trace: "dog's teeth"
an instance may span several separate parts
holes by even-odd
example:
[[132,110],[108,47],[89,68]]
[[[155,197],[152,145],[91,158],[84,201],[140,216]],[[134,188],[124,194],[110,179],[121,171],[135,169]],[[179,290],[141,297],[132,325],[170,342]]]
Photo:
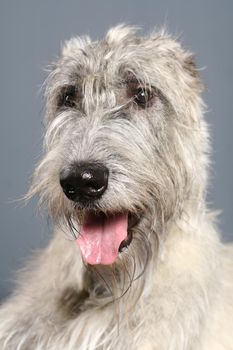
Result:
[[120,250],[120,254],[121,253],[125,252],[128,248],[129,247],[124,247]]
[[121,253],[125,251],[128,247],[128,244],[126,240],[125,240],[123,241],[122,241],[119,248],[119,252]]
[[124,251],[128,248],[124,247],[120,248],[122,247],[119,248],[119,253],[125,252]]

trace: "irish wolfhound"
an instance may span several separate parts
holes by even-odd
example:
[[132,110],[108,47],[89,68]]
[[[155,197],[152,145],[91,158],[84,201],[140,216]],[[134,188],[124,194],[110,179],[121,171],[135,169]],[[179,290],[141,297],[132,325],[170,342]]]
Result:
[[214,215],[207,211],[205,200],[209,148],[207,127],[203,117],[203,104],[200,96],[202,85],[191,54],[181,48],[180,44],[162,31],[147,37],[136,37],[134,28],[119,26],[110,30],[104,40],[93,43],[88,37],[72,39],[65,44],[59,59],[53,66],[46,85],[47,112],[46,116],[45,155],[35,171],[34,180],[28,197],[38,193],[55,223],[55,234],[50,244],[31,264],[22,275],[17,290],[0,309],[0,349],[15,350],[123,350],[233,350],[233,286],[232,249],[220,243],[214,223]]

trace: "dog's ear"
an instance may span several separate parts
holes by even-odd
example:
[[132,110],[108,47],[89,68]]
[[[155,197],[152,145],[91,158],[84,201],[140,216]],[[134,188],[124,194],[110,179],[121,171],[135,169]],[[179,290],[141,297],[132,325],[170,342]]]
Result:
[[199,92],[203,90],[203,86],[199,72],[195,62],[195,59],[192,53],[184,48],[180,41],[173,37],[167,33],[166,29],[162,28],[159,32],[153,32],[150,38],[153,47],[157,53],[159,58],[163,61],[164,65],[166,65],[168,70],[171,70],[171,73],[175,73],[179,78],[185,80],[187,84],[193,87],[196,87]]
[[70,56],[74,54],[74,52],[80,51],[84,51],[86,46],[91,43],[91,40],[89,36],[84,36],[80,37],[74,37],[69,40],[65,41],[61,46],[61,57],[65,57]]
[[189,53],[189,55],[188,53],[184,59],[183,63],[183,67],[187,72],[188,73],[193,77],[197,79],[200,79],[200,77],[196,64],[194,55]]
[[202,92],[204,89],[204,85],[203,83],[197,67],[194,55],[188,52],[184,52],[183,63],[183,68],[186,73],[190,76],[192,80],[195,84],[199,91],[200,92]]

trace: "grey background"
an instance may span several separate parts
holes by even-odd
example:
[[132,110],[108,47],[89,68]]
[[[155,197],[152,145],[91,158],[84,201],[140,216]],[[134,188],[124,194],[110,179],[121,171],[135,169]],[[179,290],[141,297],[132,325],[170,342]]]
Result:
[[207,88],[204,97],[210,111],[206,116],[211,128],[213,151],[213,164],[208,199],[211,207],[224,210],[219,223],[224,240],[231,240],[233,236],[232,224],[233,208],[232,191],[233,187],[232,166],[232,132],[233,120],[232,116],[233,88],[233,0],[197,0],[193,1],[183,0],[136,0],[132,1],[118,0],[84,0],[42,0],[38,1],[28,0],[0,0],[0,102],[1,106],[0,141],[0,289],[0,299],[8,294],[12,286],[11,281],[14,276],[13,271],[20,267],[33,249],[44,246],[49,238],[51,227],[46,218],[36,214],[36,201],[32,200],[27,206],[13,202],[26,192],[34,166],[41,154],[41,144],[43,108],[39,89],[46,75],[43,70],[57,55],[62,42],[73,35],[88,34],[95,38],[101,37],[110,26],[123,22],[142,26],[144,31],[150,30],[155,26],[160,26],[166,23],[170,32],[181,35],[182,42],[196,54],[198,66],[205,69],[201,73]]

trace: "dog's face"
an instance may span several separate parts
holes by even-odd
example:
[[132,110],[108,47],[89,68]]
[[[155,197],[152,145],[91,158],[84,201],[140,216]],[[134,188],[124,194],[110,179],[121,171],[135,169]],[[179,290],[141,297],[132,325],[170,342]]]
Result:
[[49,76],[46,90],[47,104],[47,130],[45,138],[46,154],[36,170],[32,193],[40,192],[43,200],[47,202],[52,215],[57,220],[65,219],[69,227],[77,230],[80,234],[78,241],[85,260],[91,264],[112,264],[119,256],[128,253],[118,254],[123,247],[130,244],[136,249],[142,246],[142,241],[148,240],[156,233],[161,233],[167,222],[181,214],[185,205],[197,195],[204,180],[203,164],[204,160],[203,156],[205,129],[200,118],[200,83],[190,54],[183,51],[178,43],[162,33],[145,38],[134,37],[134,29],[120,26],[111,30],[103,41],[92,42],[87,38],[74,38],[65,44],[61,56]]

